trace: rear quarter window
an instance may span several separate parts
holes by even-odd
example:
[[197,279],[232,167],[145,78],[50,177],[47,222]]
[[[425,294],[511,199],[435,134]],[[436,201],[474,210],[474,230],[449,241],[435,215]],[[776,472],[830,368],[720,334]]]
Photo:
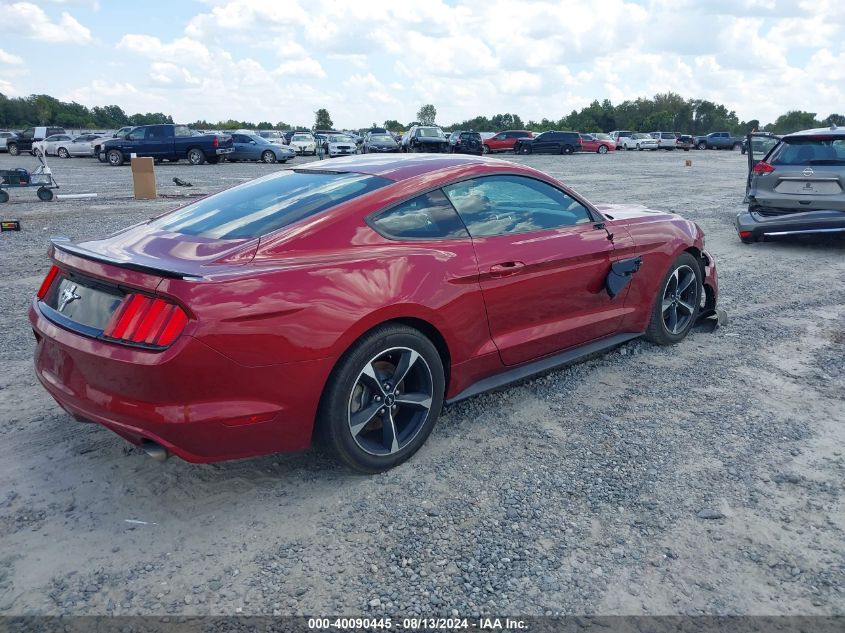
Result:
[[397,239],[419,240],[432,239],[459,239],[469,237],[464,225],[454,208],[441,190],[437,190],[419,196],[370,218],[371,226],[386,237]]

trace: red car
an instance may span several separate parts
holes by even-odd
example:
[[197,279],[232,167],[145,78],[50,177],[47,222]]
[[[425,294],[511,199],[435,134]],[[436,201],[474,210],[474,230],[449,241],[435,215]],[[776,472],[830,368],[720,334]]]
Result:
[[513,151],[517,139],[522,138],[532,138],[533,134],[529,131],[523,130],[509,130],[500,132],[484,141],[483,146],[484,153],[492,153],[508,151]]
[[594,133],[590,134],[580,133],[581,143],[581,151],[586,152],[604,154],[616,150],[616,144],[608,134]]
[[444,403],[454,402],[642,336],[662,345],[682,341],[702,311],[715,309],[717,281],[714,259],[705,252],[703,231],[691,220],[635,205],[594,205],[548,175],[524,166],[482,157],[417,154],[399,158],[376,155],[349,157],[282,171],[237,186],[102,239],[75,243],[55,239],[49,251],[53,264],[28,312],[37,342],[34,365],[41,384],[77,420],[100,423],[160,459],[171,453],[197,463],[307,448],[313,436],[321,438],[348,464],[367,473],[385,470],[410,457],[428,437]]

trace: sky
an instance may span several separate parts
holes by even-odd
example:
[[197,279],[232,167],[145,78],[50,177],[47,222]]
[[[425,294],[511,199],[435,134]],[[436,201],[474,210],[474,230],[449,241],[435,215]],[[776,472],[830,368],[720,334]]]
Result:
[[672,91],[688,98],[707,98],[735,110],[740,119],[768,122],[791,108],[815,112],[822,118],[833,112],[845,113],[845,7],[842,0],[174,0],[44,0],[25,2],[0,0],[4,24],[0,48],[0,92],[10,97],[41,93],[88,106],[118,104],[127,112],[165,112],[181,122],[234,119],[312,125],[315,109],[327,107],[336,127],[355,128],[394,119],[407,124],[424,103],[436,105],[439,123],[446,125],[482,115],[512,112],[526,120],[557,119],[596,100],[622,101]]

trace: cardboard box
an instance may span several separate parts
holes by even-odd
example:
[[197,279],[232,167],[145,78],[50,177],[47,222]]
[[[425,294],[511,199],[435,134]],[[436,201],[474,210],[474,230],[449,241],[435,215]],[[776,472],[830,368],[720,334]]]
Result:
[[153,199],[157,197],[156,182],[154,167],[154,161],[152,157],[135,157],[131,159],[131,168],[133,180],[134,195],[135,199]]

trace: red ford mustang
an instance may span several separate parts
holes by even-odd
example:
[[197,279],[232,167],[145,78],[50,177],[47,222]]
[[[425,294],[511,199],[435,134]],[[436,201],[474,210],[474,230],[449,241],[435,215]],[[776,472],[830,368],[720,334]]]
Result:
[[503,161],[474,157],[417,154],[404,157],[368,156],[345,158],[279,172],[245,183],[99,240],[76,243],[56,239],[48,252],[54,263],[31,306],[30,318],[37,340],[35,362],[38,379],[63,408],[79,420],[100,423],[160,459],[171,453],[196,463],[302,449],[319,436],[349,465],[370,473],[390,468],[411,456],[428,437],[442,406],[642,336],[662,345],[681,341],[702,313],[716,308],[717,274],[699,226],[678,216],[631,205],[595,205],[542,172]]

